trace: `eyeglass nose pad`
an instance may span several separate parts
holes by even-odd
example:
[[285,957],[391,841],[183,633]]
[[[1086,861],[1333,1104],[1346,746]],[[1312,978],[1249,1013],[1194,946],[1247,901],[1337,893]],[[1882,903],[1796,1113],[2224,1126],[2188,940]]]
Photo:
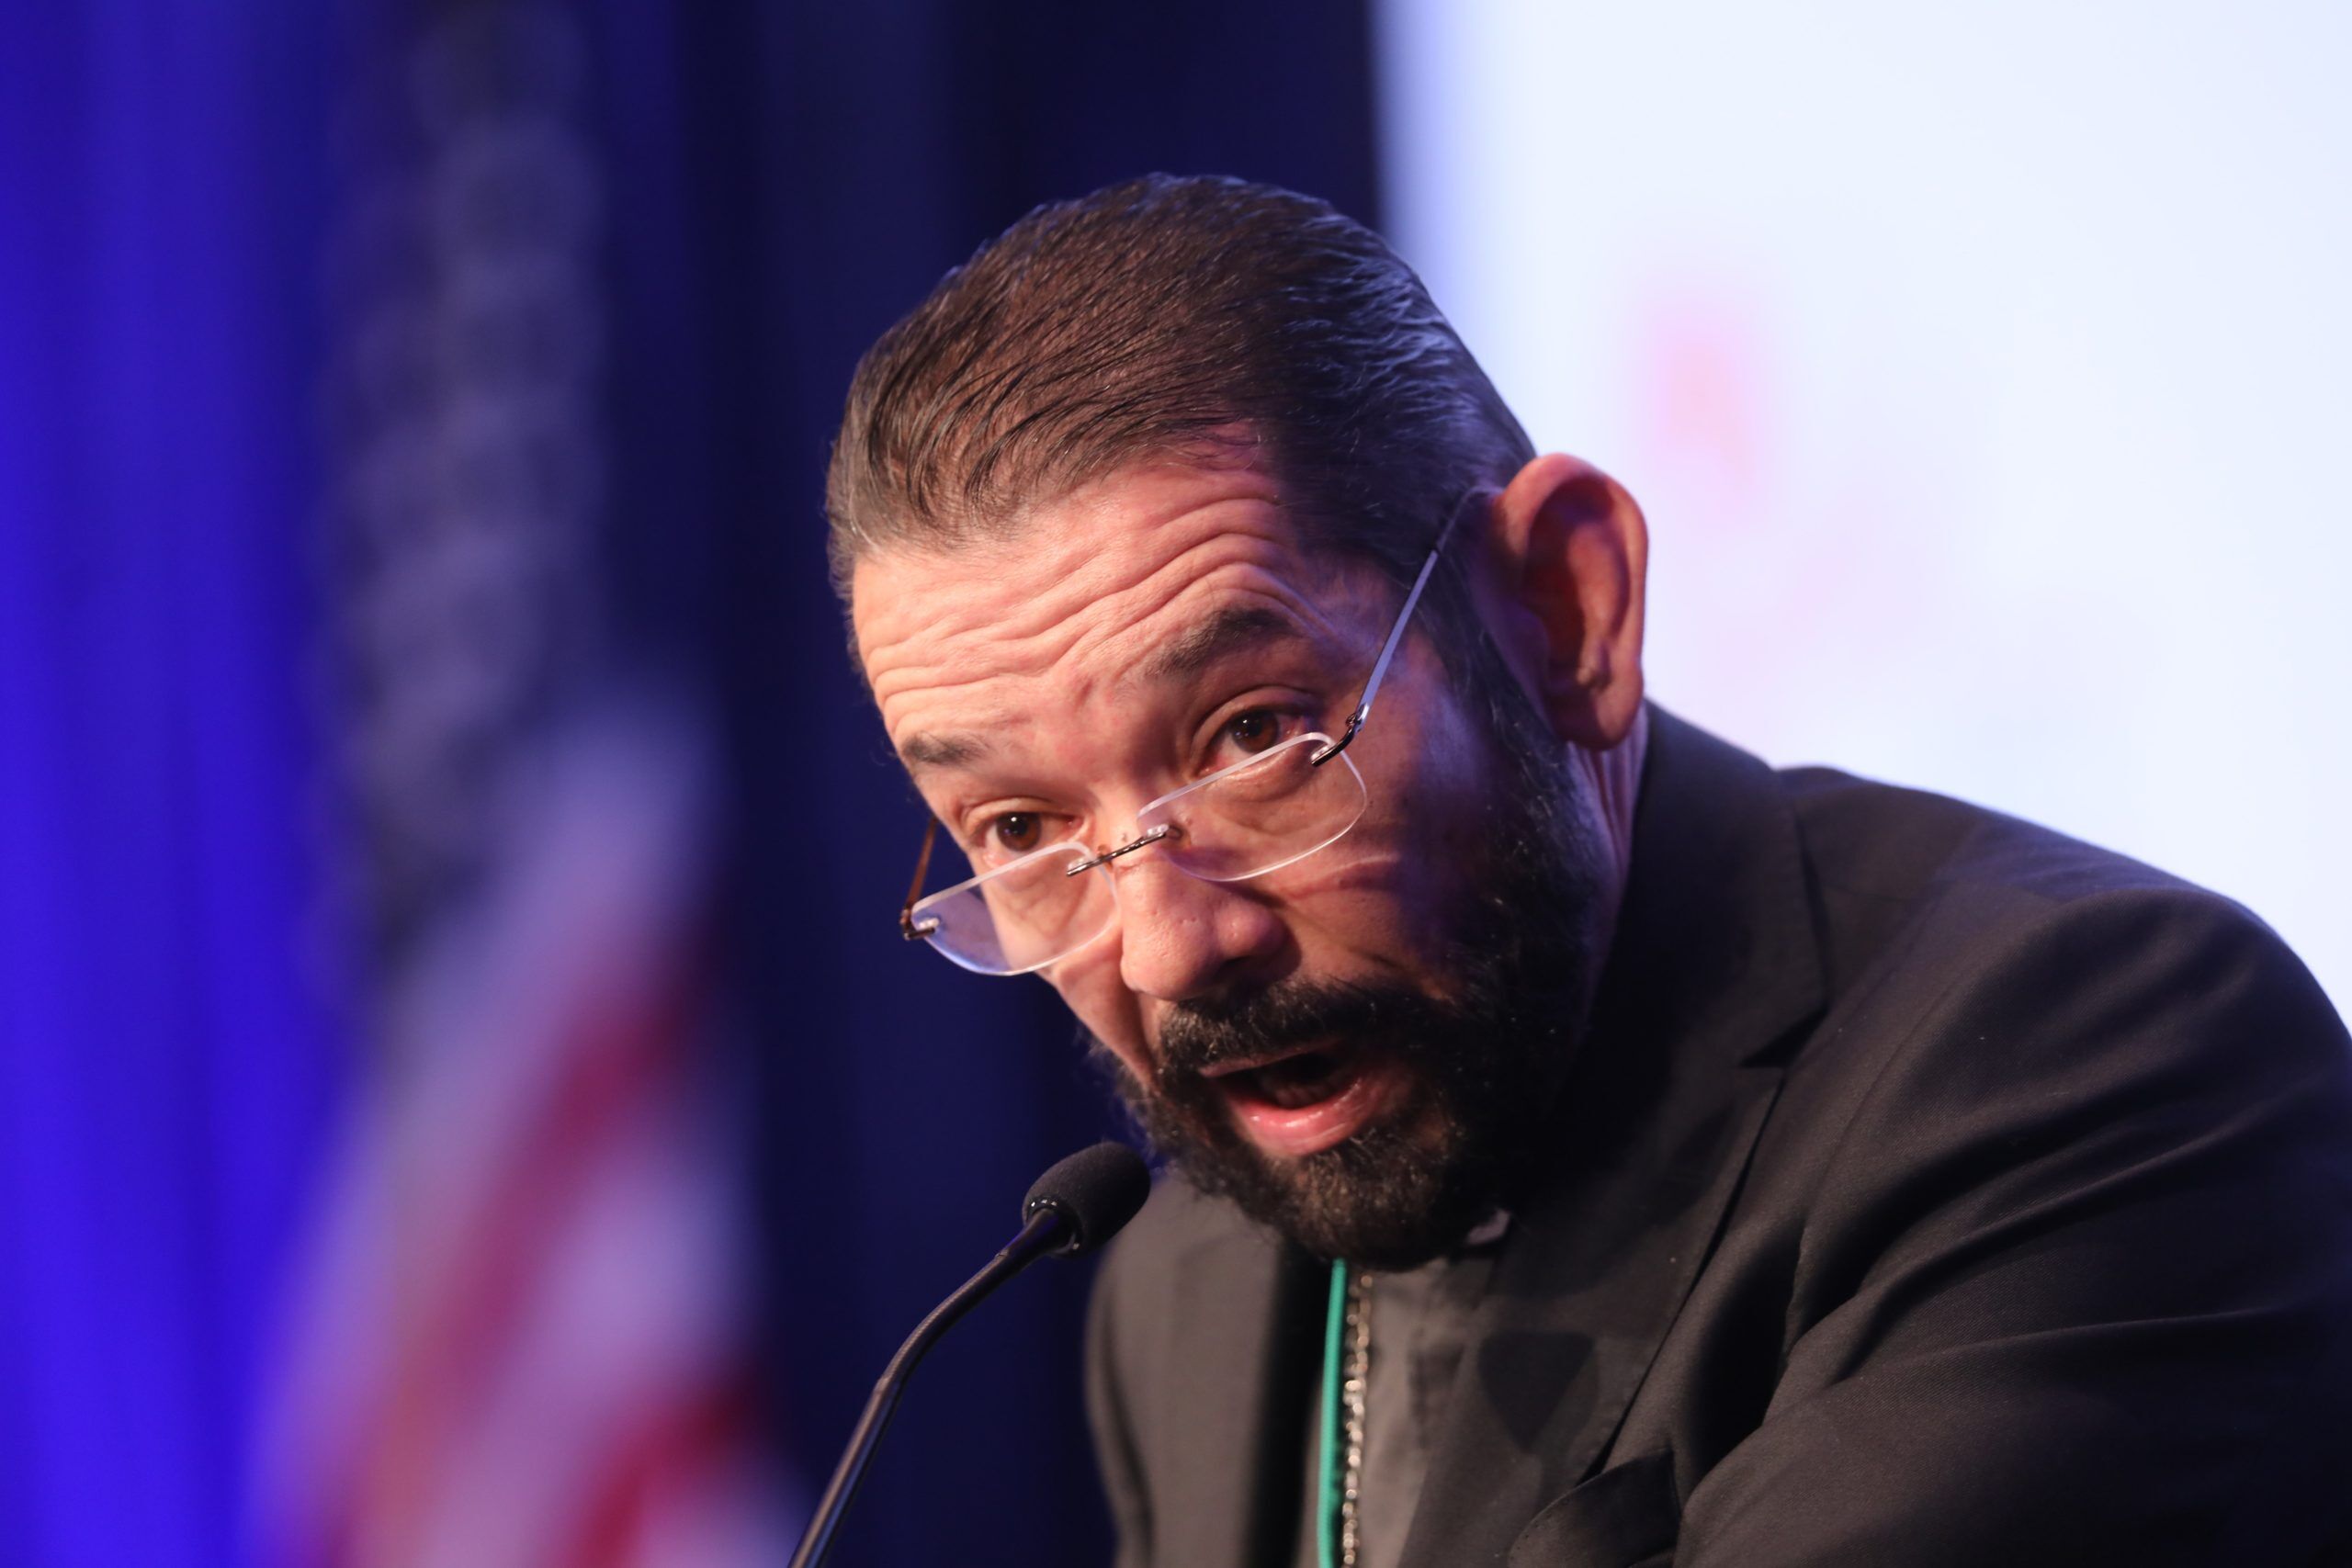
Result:
[[1065,871],[1065,875],[1073,876],[1106,864],[1154,843],[1181,835],[1181,830],[1173,822],[1160,824],[1129,842],[1112,849],[1099,851],[1095,855],[1073,864]]
[[1141,834],[1133,841],[1114,852],[1110,858],[1114,859],[1136,852],[1152,844],[1181,840],[1183,832],[1176,823],[1170,821],[1161,823]]

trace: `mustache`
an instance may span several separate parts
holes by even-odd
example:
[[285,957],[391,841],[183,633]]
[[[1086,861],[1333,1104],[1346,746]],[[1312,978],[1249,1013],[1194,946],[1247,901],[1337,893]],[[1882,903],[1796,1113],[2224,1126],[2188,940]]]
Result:
[[1156,1077],[1163,1087],[1217,1068],[1327,1041],[1407,1048],[1436,1032],[1440,1010],[1427,998],[1403,985],[1292,978],[1238,998],[1193,1000],[1174,1008],[1163,1021],[1154,1066]]

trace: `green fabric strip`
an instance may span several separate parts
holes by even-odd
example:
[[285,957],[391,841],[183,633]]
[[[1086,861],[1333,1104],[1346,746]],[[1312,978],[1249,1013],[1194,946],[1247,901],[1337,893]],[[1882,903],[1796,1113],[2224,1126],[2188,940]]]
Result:
[[1342,1343],[1348,1274],[1345,1260],[1336,1260],[1332,1266],[1325,1348],[1325,1378],[1320,1427],[1317,1530],[1319,1568],[1337,1568],[1342,1479],[1339,1459],[1344,1348]]

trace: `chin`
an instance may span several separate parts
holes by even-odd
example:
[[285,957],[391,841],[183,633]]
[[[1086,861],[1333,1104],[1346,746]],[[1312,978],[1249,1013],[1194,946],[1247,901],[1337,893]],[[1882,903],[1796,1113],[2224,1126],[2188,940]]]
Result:
[[1342,1258],[1364,1268],[1389,1272],[1417,1266],[1451,1251],[1496,1205],[1502,1195],[1488,1173],[1463,1156],[1460,1137],[1451,1128],[1433,1137],[1419,1129],[1372,1128],[1339,1146],[1267,1173],[1268,1180],[1255,1191],[1231,1194],[1244,1210],[1319,1258]]
[[1430,1083],[1418,1080],[1402,1108],[1329,1148],[1301,1156],[1273,1156],[1247,1141],[1227,1114],[1199,1120],[1161,1100],[1132,1106],[1150,1140],[1196,1188],[1234,1202],[1245,1214],[1321,1260],[1338,1259],[1385,1272],[1411,1268],[1450,1252],[1504,1197],[1501,1172],[1477,1152],[1496,1146],[1465,1128]]

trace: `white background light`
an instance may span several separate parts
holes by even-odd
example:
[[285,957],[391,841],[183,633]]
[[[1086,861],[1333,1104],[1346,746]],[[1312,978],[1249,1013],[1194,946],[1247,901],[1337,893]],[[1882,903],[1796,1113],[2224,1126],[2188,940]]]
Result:
[[2345,499],[2352,397],[2352,10],[2330,5],[2054,7],[2007,0],[1949,11],[1865,4],[1593,6],[1385,0],[1381,36],[1390,231],[1544,448],[1575,451],[1615,473],[1645,505],[1652,526],[1651,689],[1664,704],[1782,764],[1817,761],[1984,802],[2123,851],[2242,899],[2283,931],[2342,1005],[2352,1002],[2352,508]]

